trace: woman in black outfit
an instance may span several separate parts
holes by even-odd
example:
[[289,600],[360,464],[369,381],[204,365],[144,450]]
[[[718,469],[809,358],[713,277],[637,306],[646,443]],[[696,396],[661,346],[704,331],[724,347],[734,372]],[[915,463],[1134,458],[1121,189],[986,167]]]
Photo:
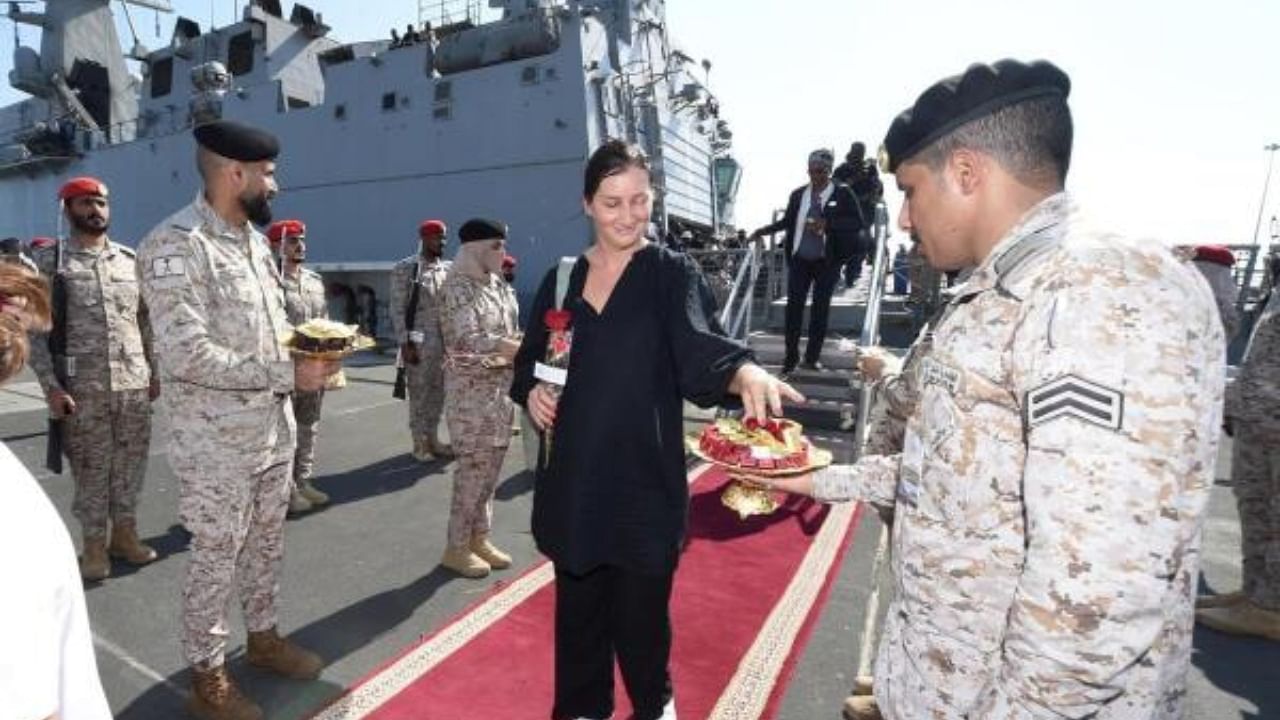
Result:
[[615,653],[638,720],[675,719],[668,665],[671,637],[667,605],[686,525],[688,495],[682,438],[682,401],[687,399],[705,407],[720,403],[729,394],[740,396],[749,416],[780,415],[782,395],[801,402],[799,394],[755,364],[747,347],[726,337],[717,320],[712,295],[694,262],[644,239],[654,203],[647,160],[637,146],[610,140],[591,156],[585,171],[584,210],[593,223],[594,242],[575,264],[563,300],[573,334],[566,383],[560,392],[535,378],[534,365],[545,358],[549,332],[543,318],[556,304],[556,270],[548,272],[535,298],[531,318],[516,360],[511,398],[528,409],[536,425],[549,435],[537,473],[532,526],[538,547],[556,567],[555,692],[554,718],[609,718],[613,710],[613,668]]

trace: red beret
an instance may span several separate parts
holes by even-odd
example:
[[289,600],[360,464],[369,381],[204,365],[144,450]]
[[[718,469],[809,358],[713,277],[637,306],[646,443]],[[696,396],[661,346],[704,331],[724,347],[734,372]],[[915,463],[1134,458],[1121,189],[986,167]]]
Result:
[[1229,248],[1221,245],[1203,245],[1197,247],[1195,253],[1194,260],[1211,262],[1228,267],[1234,267],[1236,262],[1236,258]]
[[424,220],[419,227],[419,232],[420,236],[435,235],[443,235],[447,234],[447,229],[446,225],[442,220]]
[[274,222],[268,227],[266,235],[269,241],[273,244],[280,243],[286,234],[291,237],[298,237],[306,235],[306,229],[305,224],[298,220],[292,219],[287,219]]
[[504,256],[502,263],[502,267],[504,270],[508,270],[516,268],[517,264],[516,258],[508,254]]
[[82,176],[73,178],[64,184],[59,191],[58,196],[60,200],[64,201],[83,196],[95,196],[108,197],[108,190],[104,183],[94,177]]
[[53,238],[45,236],[37,236],[32,239],[31,244],[32,248],[40,248],[51,247],[57,244],[57,241]]

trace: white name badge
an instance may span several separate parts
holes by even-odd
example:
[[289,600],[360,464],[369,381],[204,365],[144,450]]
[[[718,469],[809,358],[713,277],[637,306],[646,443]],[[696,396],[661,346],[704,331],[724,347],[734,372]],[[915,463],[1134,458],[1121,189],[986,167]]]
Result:
[[550,366],[540,362],[535,362],[534,377],[545,382],[562,387],[566,385],[567,379],[567,369]]

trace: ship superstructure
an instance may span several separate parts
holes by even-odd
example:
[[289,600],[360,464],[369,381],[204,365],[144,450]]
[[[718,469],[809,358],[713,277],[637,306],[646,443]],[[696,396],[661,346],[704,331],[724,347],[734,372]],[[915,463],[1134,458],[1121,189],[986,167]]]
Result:
[[[18,46],[9,82],[32,97],[0,110],[0,236],[52,235],[57,229],[56,189],[69,175],[94,174],[113,187],[113,238],[133,245],[155,224],[193,198],[198,189],[190,127],[219,116],[269,128],[283,140],[277,217],[302,217],[309,226],[310,263],[329,280],[339,317],[366,319],[385,302],[386,271],[416,247],[415,228],[424,217],[441,217],[454,226],[475,215],[499,218],[511,226],[510,250],[522,264],[517,288],[526,300],[556,257],[581,251],[589,235],[580,200],[582,167],[588,153],[606,137],[624,137],[642,144],[651,156],[658,193],[654,233],[722,234],[730,225],[739,167],[729,154],[731,134],[714,97],[697,77],[703,68],[669,39],[664,0],[490,0],[496,18],[481,23],[473,0],[425,2],[450,20],[425,26],[417,42],[339,41],[317,12],[297,3],[286,17],[278,0],[253,0],[235,24],[207,31],[190,19],[178,18],[169,45],[155,51],[133,48],[142,76],[130,75],[107,0],[47,0],[39,13],[31,3],[10,9],[10,19],[42,28],[40,51]],[[120,6],[170,11],[164,0],[125,0]]]

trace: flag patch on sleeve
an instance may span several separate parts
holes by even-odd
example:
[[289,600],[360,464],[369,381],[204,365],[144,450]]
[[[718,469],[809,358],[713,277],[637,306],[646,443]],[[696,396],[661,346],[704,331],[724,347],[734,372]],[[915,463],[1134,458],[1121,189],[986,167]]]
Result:
[[164,256],[154,258],[152,264],[152,276],[157,279],[172,277],[181,277],[185,276],[185,269],[183,256]]
[[1073,375],[1068,375],[1049,382],[1027,393],[1025,407],[1028,428],[1038,426],[1059,418],[1070,417],[1115,430],[1122,428],[1124,393]]

